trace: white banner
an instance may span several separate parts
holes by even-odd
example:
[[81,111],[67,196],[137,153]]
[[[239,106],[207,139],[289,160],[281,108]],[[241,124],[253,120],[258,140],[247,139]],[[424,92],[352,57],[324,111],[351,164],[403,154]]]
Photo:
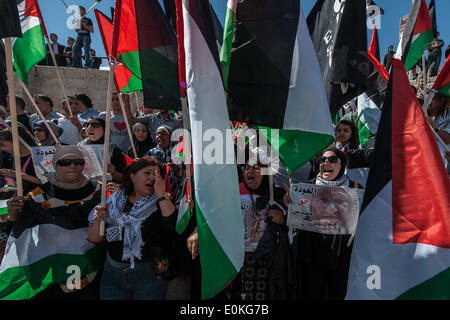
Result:
[[[55,172],[52,161],[56,148],[65,148],[65,146],[39,146],[37,147],[31,147],[33,164],[35,169],[36,175],[43,183],[47,183],[47,174]],[[102,167],[99,160],[103,158],[103,145],[81,145],[76,147],[83,153],[85,164],[83,174],[90,178],[94,178],[96,177],[101,179],[102,173]]]
[[292,227],[303,230],[326,234],[351,234],[355,233],[363,191],[364,190],[345,187],[332,186],[334,187],[300,183],[291,185],[290,193],[293,202],[289,207],[287,224]]

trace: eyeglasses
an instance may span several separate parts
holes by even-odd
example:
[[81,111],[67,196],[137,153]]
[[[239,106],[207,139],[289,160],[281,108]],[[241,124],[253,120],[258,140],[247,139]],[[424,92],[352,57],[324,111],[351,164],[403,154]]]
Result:
[[89,128],[87,127],[92,126],[94,128],[100,128],[101,126],[101,124],[97,122],[85,122],[83,125],[84,128]]
[[60,159],[62,160],[58,160],[56,164],[59,166],[66,167],[72,165],[70,164],[74,164],[76,166],[84,166],[85,162],[85,160],[83,159]]
[[324,156],[319,159],[320,164],[321,163],[323,163],[327,160],[331,163],[338,163],[339,158],[338,157],[334,155],[335,156],[326,157]]
[[36,127],[33,129],[33,131],[38,132],[43,132],[44,130],[42,128]]

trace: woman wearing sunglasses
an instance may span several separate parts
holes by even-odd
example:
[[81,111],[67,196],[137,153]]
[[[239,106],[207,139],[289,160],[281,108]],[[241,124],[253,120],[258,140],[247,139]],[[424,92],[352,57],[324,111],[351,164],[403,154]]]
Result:
[[[38,141],[39,145],[42,146],[55,146],[56,142],[51,134],[48,129],[43,120],[40,120],[35,123],[33,127],[33,132]],[[62,135],[63,131],[63,129],[58,127],[56,124],[51,121],[46,120],[47,123],[57,138],[58,138]]]
[[[85,130],[87,138],[80,143],[80,145],[87,145],[104,144],[104,140],[105,126],[106,122],[102,118],[96,117],[90,117],[85,123],[84,121],[83,127]],[[111,154],[110,160],[110,164],[108,168],[108,172],[112,175],[114,182],[120,183],[122,180],[122,175],[126,167],[126,161],[124,156],[118,147],[114,147],[114,149],[110,150]]]
[[[302,230],[298,230],[293,244],[299,257],[300,261],[301,289],[302,299],[309,300],[344,300],[346,292],[349,266],[351,257],[352,245],[348,243],[351,235],[329,235]],[[324,151],[318,159],[319,173],[312,183],[323,186],[340,186],[354,188],[362,188],[362,186],[350,180],[345,171],[346,161],[346,157],[338,148],[330,147]],[[289,188],[285,186],[287,192],[284,197],[284,201],[287,206],[292,202],[289,193]],[[334,204],[334,211],[337,215],[341,209],[338,205]],[[325,211],[329,209],[321,208]]]
[[[75,146],[62,146],[57,148],[52,160],[55,172],[47,176],[48,182],[29,192],[25,198],[16,196],[8,200],[8,219],[15,222],[12,233],[19,232],[25,227],[39,225],[39,232],[35,235],[43,240],[38,243],[36,249],[45,252],[65,253],[75,243],[79,242],[79,246],[87,250],[93,246],[87,240],[87,232],[82,230],[89,226],[88,218],[90,211],[100,202],[100,184],[83,175],[85,162],[82,152]],[[72,290],[68,287],[65,279],[61,279],[59,283],[50,286],[35,296],[35,299],[98,299],[98,290],[99,276],[94,272],[89,273],[87,265],[86,268],[80,270],[82,275],[79,290]],[[58,279],[63,274],[68,276],[66,261],[55,259],[52,263],[52,274]],[[53,233],[48,236],[45,231]],[[55,240],[50,242],[52,235]],[[88,264],[93,262],[88,259]],[[76,232],[72,230],[81,230]]]

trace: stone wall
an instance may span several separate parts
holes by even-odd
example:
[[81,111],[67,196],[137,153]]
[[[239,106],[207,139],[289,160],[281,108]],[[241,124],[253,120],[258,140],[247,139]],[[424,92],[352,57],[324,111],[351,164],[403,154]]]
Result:
[[[76,93],[84,93],[90,97],[96,110],[104,111],[106,107],[106,102],[108,86],[108,80],[109,70],[88,69],[65,67],[58,67],[65,89],[67,95],[72,95]],[[44,66],[36,65],[30,72],[28,76],[28,89],[32,95],[40,93],[49,96],[52,100],[54,104],[54,109],[58,112],[63,113],[59,107],[64,95],[60,86],[56,72],[55,67],[51,66]],[[35,113],[34,109],[22,87],[18,81],[15,81],[15,85],[16,95],[22,97],[26,103],[26,109],[30,114]],[[133,113],[136,109],[136,100],[134,97],[130,100]],[[143,99],[141,93],[139,96],[139,103],[142,104]]]

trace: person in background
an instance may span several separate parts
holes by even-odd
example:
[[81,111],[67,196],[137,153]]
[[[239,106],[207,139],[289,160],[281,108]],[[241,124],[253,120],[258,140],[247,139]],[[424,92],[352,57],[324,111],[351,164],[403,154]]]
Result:
[[340,150],[359,149],[359,143],[358,132],[355,126],[352,121],[346,120],[340,120],[335,129],[336,148]]
[[96,58],[96,54],[95,50],[91,49],[90,50],[90,57],[91,63],[90,61],[91,68],[95,69],[99,69],[102,62],[102,59],[97,57]]
[[[450,145],[450,97],[445,96],[439,93],[436,93],[432,101],[428,107],[427,110],[428,115],[426,117],[432,128],[437,133],[444,143],[448,146]],[[437,142],[446,167],[449,164],[445,157],[445,148],[438,139]]]
[[71,117],[68,109],[64,99],[61,102],[60,108],[65,111],[64,117],[59,119],[53,120],[58,126],[59,128],[63,129],[63,133],[58,138],[62,144],[71,145],[77,145],[81,141],[80,132],[82,128],[82,124],[85,123],[83,119],[78,118],[79,113],[78,100],[73,96],[68,96],[69,106],[72,113],[72,117]]
[[394,50],[394,46],[392,45],[391,44],[388,48],[388,53],[384,56],[383,65],[385,69],[389,72],[390,67],[392,62],[392,60],[395,54]]
[[72,53],[73,65],[71,66],[80,68],[82,67],[81,50],[84,47],[84,54],[86,62],[85,67],[89,68],[91,67],[90,52],[91,37],[90,34],[94,32],[92,20],[86,17],[85,18],[86,10],[83,6],[79,6],[79,14],[82,19],[76,19],[77,28],[76,26],[77,37],[73,46]]
[[[139,123],[135,123],[132,128],[133,138],[133,142],[136,149],[137,157],[140,158],[144,156],[148,151],[155,147],[155,144],[151,138],[145,125]],[[128,156],[134,158],[134,153],[131,146],[128,150]]]
[[37,106],[40,110],[45,118],[46,119],[41,119],[40,114],[36,113],[30,116],[30,125],[33,129],[35,123],[40,120],[52,120],[62,118],[63,116],[64,115],[60,114],[53,110],[53,102],[49,97],[42,94],[37,94],[33,96],[33,97]]
[[78,117],[84,120],[86,120],[91,117],[95,117],[99,115],[100,112],[93,108],[93,105],[91,100],[90,97],[83,93],[78,93],[74,95],[74,97],[77,101],[79,112],[79,113]]
[[[54,54],[57,65],[58,66],[67,66],[67,62],[65,54],[64,55],[65,46],[58,43],[58,36],[54,33],[50,33],[51,46]],[[47,50],[46,63],[49,67],[54,65],[52,57],[47,45]]]
[[68,37],[67,41],[67,45],[64,50],[64,55],[66,59],[66,62],[67,66],[72,66],[73,62],[72,55],[72,49],[75,42],[75,39],[71,37]]
[[[31,134],[32,130],[32,129],[30,125],[30,119],[29,115],[25,113],[25,102],[21,97],[17,96],[16,97],[16,105],[17,121],[21,123]],[[7,97],[7,102],[5,112],[6,110],[7,116],[6,120],[10,120],[10,111],[9,98],[9,94]]]
[[[35,123],[33,128],[33,132],[36,137],[38,141],[40,146],[55,146],[57,143],[52,136],[49,131],[43,120],[40,120]],[[46,121],[57,138],[58,138],[62,135],[63,129],[59,128],[56,124],[51,121]]]
[[428,52],[428,60],[426,63],[426,71],[428,75],[428,77],[433,77],[437,76],[440,65],[442,53],[442,49],[441,49],[444,45],[444,41],[440,40],[439,37],[439,31],[438,33],[437,31],[436,36],[433,40],[428,46],[427,48]]
[[[40,185],[41,181],[37,178],[32,159],[31,151],[21,142],[19,142],[20,161],[21,167],[21,173],[23,181],[23,188],[24,192],[28,192]],[[15,181],[16,177],[15,163],[13,156],[14,152],[11,132],[7,129],[0,130],[0,151],[7,153],[9,157],[3,159],[2,169],[0,169],[0,175],[5,178],[11,179]],[[18,122],[18,135],[31,147],[37,146],[34,137]]]

